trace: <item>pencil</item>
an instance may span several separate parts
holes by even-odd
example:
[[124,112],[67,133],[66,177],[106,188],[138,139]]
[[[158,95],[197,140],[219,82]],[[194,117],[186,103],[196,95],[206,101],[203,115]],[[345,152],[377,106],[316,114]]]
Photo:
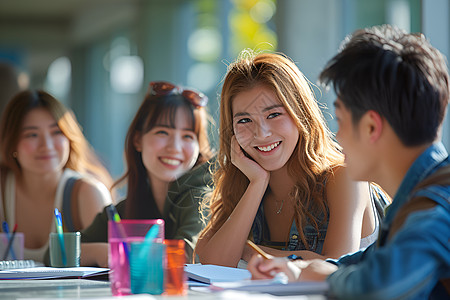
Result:
[[259,254],[265,259],[270,259],[269,255],[266,253],[264,251],[251,241],[249,240],[247,240],[247,244],[254,250]]

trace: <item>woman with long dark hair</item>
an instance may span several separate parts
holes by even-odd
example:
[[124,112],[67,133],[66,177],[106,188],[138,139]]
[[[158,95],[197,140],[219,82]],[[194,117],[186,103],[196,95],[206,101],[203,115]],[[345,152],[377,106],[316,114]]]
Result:
[[[127,183],[127,194],[126,199],[117,204],[117,209],[122,219],[163,219],[165,223],[165,238],[170,239],[185,239],[187,256],[190,258],[199,233],[203,226],[198,208],[203,195],[209,191],[210,176],[207,161],[212,156],[207,134],[208,115],[206,111],[207,97],[203,94],[189,89],[185,89],[167,82],[152,82],[146,96],[128,130],[125,143],[125,154],[127,169],[124,175],[115,184]],[[82,232],[82,265],[92,265],[107,266],[107,215],[104,211],[97,217],[89,228]]]

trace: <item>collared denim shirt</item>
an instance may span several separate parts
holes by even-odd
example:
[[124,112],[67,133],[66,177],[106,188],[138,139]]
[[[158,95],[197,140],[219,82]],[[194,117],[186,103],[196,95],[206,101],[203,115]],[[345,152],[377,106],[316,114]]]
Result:
[[408,171],[388,209],[381,228],[379,240],[364,251],[342,257],[337,262],[339,269],[328,277],[331,294],[340,299],[447,299],[448,295],[439,280],[450,277],[450,186],[432,186],[419,191],[418,194],[425,195],[438,203],[434,208],[411,213],[402,226],[390,240],[386,241],[392,221],[402,205],[412,198],[411,192],[416,185],[438,169],[450,163],[447,151],[441,143],[435,143],[417,158]]

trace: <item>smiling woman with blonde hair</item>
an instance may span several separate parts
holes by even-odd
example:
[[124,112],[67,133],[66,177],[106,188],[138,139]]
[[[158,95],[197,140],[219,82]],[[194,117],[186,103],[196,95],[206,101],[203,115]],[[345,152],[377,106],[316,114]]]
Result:
[[292,61],[283,55],[267,53],[260,54],[244,51],[235,63],[230,65],[222,87],[220,110],[220,145],[217,161],[219,165],[214,176],[215,188],[211,197],[207,199],[206,211],[211,210],[210,222],[200,236],[196,250],[202,263],[236,266],[241,259],[247,262],[253,252],[245,243],[248,237],[273,256],[286,256],[292,254],[306,258],[319,257],[338,257],[346,253],[358,250],[362,246],[373,241],[377,231],[378,219],[371,195],[375,198],[381,195],[380,191],[366,183],[354,183],[348,178],[344,163],[344,157],[327,126],[307,80]]

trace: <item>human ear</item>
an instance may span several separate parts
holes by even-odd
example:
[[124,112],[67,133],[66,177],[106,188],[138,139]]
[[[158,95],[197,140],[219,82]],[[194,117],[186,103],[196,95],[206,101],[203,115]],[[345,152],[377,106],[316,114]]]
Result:
[[368,119],[369,137],[370,143],[374,143],[381,137],[383,129],[383,119],[379,113],[373,110],[369,110],[366,114]]
[[133,138],[133,144],[137,152],[141,152],[142,151],[141,140],[141,134],[140,132],[136,132]]

